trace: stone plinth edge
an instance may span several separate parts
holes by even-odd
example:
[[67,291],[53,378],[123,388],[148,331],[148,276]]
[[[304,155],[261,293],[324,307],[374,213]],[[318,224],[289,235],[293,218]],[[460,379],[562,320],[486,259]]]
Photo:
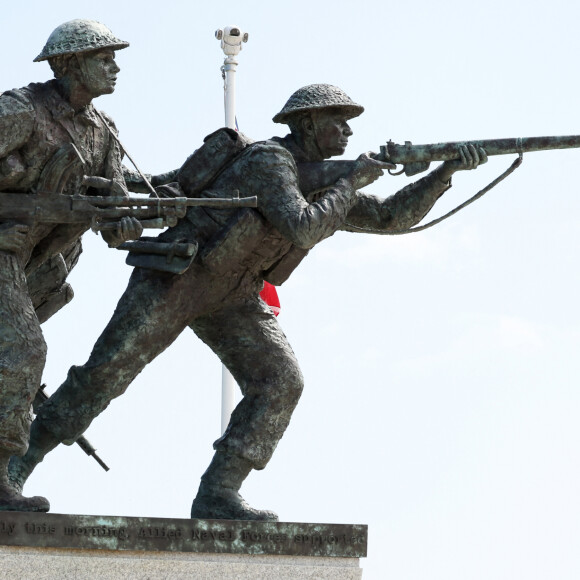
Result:
[[110,516],[78,515],[20,512],[0,512],[0,546],[9,546],[95,550],[221,554],[294,556],[303,557],[342,558],[358,558],[367,556],[367,526],[350,524],[316,524],[310,523],[180,519]]

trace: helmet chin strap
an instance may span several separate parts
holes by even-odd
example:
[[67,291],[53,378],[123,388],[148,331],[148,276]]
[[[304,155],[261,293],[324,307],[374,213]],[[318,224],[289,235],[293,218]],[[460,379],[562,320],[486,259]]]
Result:
[[79,70],[81,74],[81,78],[80,79],[83,84],[86,84],[88,79],[88,74],[85,56],[83,53],[76,53],[75,56],[77,60],[79,66]]
[[308,149],[307,154],[313,153],[322,160],[324,158],[320,149],[318,135],[318,124],[314,112],[310,112],[310,120],[312,125],[313,137],[312,141],[309,140]]
[[76,60],[76,67],[72,58],[64,75],[58,79],[61,86],[67,99],[75,109],[79,109],[89,104],[95,96],[90,94],[87,88],[90,84],[88,70],[84,55],[76,53],[71,56]]

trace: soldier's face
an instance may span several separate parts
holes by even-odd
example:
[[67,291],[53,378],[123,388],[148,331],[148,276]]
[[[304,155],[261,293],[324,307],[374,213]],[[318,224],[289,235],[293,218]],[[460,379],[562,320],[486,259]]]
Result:
[[340,155],[344,153],[348,143],[348,139],[353,133],[347,121],[347,117],[341,111],[321,111],[315,114],[312,119],[314,128],[314,133],[318,147],[324,159]]
[[89,53],[82,55],[81,69],[82,73],[82,83],[93,98],[97,97],[104,94],[109,94],[114,91],[117,78],[117,74],[120,70],[115,61],[115,52],[109,48]]

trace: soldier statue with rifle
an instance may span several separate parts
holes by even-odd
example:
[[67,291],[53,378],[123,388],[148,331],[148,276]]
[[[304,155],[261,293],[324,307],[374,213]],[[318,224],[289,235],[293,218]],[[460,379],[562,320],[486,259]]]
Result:
[[[39,326],[72,299],[72,290],[65,279],[81,253],[81,236],[89,227],[100,232],[110,247],[125,248],[126,241],[138,239],[144,228],[162,228],[176,224],[190,206],[210,205],[214,208],[255,206],[257,200],[233,196],[229,199],[160,199],[153,187],[167,182],[176,172],[151,177],[128,169],[120,164],[123,154],[130,158],[120,143],[112,120],[92,106],[93,98],[113,92],[119,68],[115,61],[115,50],[127,47],[128,43],[118,39],[102,23],[86,20],[73,20],[56,28],[36,61],[48,60],[56,78],[50,82],[32,84],[0,95],[0,510],[48,511],[50,503],[43,497],[24,498],[8,481],[7,468],[10,456],[22,456],[28,448],[32,402],[36,411],[47,397],[40,384],[47,349]],[[151,244],[144,240],[131,245],[132,252],[152,252],[167,271],[180,272],[192,259],[197,247],[193,243]],[[77,437],[77,443],[107,469],[86,439]],[[141,193],[150,192],[155,199],[128,196],[128,190]],[[96,195],[96,189],[107,189],[106,196]]]
[[[367,228],[381,232],[405,229],[419,222],[451,184],[451,176],[457,171],[475,168],[488,159],[482,147],[457,145],[454,156],[425,177],[384,200],[358,191],[395,166],[363,153],[340,178],[320,179],[312,189],[300,185],[299,167],[314,162],[323,178],[326,159],[343,154],[352,131],[347,122],[364,111],[338,87],[318,83],[297,90],[273,120],[290,126],[289,136],[253,143],[227,128],[216,133],[181,167],[177,183],[163,188],[166,195],[210,198],[237,194],[257,196],[258,208],[221,210],[193,206],[175,225],[148,243],[153,245],[187,241],[200,249],[180,273],[160,270],[154,256],[132,252],[128,261],[136,267],[112,318],[84,366],[71,367],[65,382],[39,409],[31,430],[29,451],[22,457],[12,458],[9,475],[19,491],[34,468],[58,443],[72,444],[115,397],[120,396],[143,368],[170,345],[188,325],[222,359],[244,393],[223,436],[214,444],[215,456],[203,477],[190,514],[195,518],[277,520],[275,513],[250,507],[241,497],[238,490],[251,471],[264,469],[287,427],[302,390],[303,380],[296,358],[274,315],[258,296],[265,279],[277,286],[285,281],[311,247],[340,230]],[[200,178],[217,152],[227,151],[229,141],[232,155],[214,175]],[[222,141],[212,150],[204,150],[217,139]]]
[[[6,452],[15,451],[9,466],[9,480],[0,480],[0,505],[4,509],[48,509],[46,500],[21,498],[20,491],[37,464],[60,443],[86,445],[80,436],[113,399],[122,394],[141,370],[189,327],[222,359],[244,393],[223,436],[214,443],[215,456],[203,476],[190,513],[193,518],[277,520],[275,513],[250,507],[239,494],[240,486],[252,470],[264,469],[287,427],[302,390],[303,379],[294,355],[276,319],[258,295],[264,281],[282,284],[314,245],[338,231],[390,234],[408,231],[427,214],[439,197],[451,186],[451,176],[457,171],[476,168],[491,155],[519,153],[521,157],[501,176],[474,197],[481,195],[520,164],[522,152],[580,146],[580,136],[507,139],[416,146],[388,144],[377,154],[364,154],[354,161],[327,161],[343,153],[352,132],[348,121],[364,112],[340,88],[319,83],[297,90],[273,120],[290,126],[290,135],[254,143],[233,130],[223,129],[211,134],[175,175],[177,182],[157,188],[153,195],[172,199],[147,200],[137,212],[131,198],[73,196],[48,202],[48,213],[73,229],[91,222],[97,230],[119,229],[105,222],[125,216],[153,217],[166,206],[172,211],[166,224],[172,226],[157,237],[119,244],[130,252],[127,262],[136,268],[112,318],[96,344],[86,365],[72,367],[64,384],[38,408],[25,454],[28,415],[22,413],[21,443],[9,445],[11,435],[4,437]],[[444,161],[431,173],[384,200],[358,191],[401,163],[408,176],[425,170],[431,161]],[[1,193],[19,186],[16,180],[0,188],[0,215],[28,215],[47,200],[41,196],[19,208],[11,194]],[[69,149],[53,165],[67,167],[74,154]],[[19,166],[17,154],[8,164],[0,158],[0,169]],[[103,170],[104,176],[118,185],[118,172]],[[10,234],[25,241],[30,232],[25,228]],[[124,236],[123,227],[110,242],[116,246]],[[33,315],[30,304],[24,320],[29,324]],[[2,329],[4,346],[13,336]],[[2,419],[16,417],[0,408]],[[94,176],[82,183],[100,184]],[[250,198],[238,200],[240,190]],[[29,390],[34,391],[37,371]],[[220,196],[230,198],[226,206]]]
[[[85,20],[73,20],[55,29],[36,61],[48,60],[56,79],[43,83],[36,83],[0,94],[0,192],[9,192],[25,201],[32,194],[43,191],[68,195],[88,191],[83,184],[84,174],[106,179],[111,192],[118,196],[126,196],[119,143],[113,138],[114,125],[111,119],[98,112],[91,103],[94,98],[114,91],[119,68],[115,62],[115,51],[127,47],[128,43],[118,39],[101,23]],[[47,511],[50,505],[43,497],[25,498],[7,483],[7,469],[10,456],[23,454],[27,451],[31,419],[31,405],[39,388],[47,349],[39,325],[72,299],[72,289],[64,280],[81,253],[80,238],[90,223],[47,223],[29,216],[25,219],[0,217],[0,510]],[[125,217],[102,235],[113,248],[141,234],[142,229],[137,219]]]

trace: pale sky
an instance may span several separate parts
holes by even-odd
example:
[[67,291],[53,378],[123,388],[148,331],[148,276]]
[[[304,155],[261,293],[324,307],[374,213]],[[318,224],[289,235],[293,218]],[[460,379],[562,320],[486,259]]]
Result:
[[[397,238],[339,233],[316,248],[279,292],[282,303],[281,323],[301,363],[307,386],[290,426],[266,470],[252,473],[241,490],[250,504],[278,512],[282,521],[358,523],[369,524],[369,557],[362,561],[365,579],[428,580],[575,580],[580,577],[579,340],[579,189],[575,178],[580,150],[526,154],[522,168],[473,206],[429,231]],[[214,30],[235,23],[251,35],[239,57],[237,114],[241,130],[256,140],[286,133],[270,120],[296,88],[315,82],[336,83],[367,110],[351,123],[354,133],[345,157],[352,158],[389,140],[422,142],[580,133],[577,112],[578,4],[570,1],[405,2],[212,2],[12,2],[1,16],[2,91],[51,77],[47,63],[32,63],[55,26],[74,18],[98,19],[132,45],[117,54],[121,71],[115,92],[94,102],[114,118],[126,148],[144,170],[155,173],[179,166],[207,135],[223,124],[223,93],[220,69],[223,58]],[[114,401],[85,434],[112,469],[107,474],[77,448],[60,447],[36,470],[25,492],[48,496],[56,513],[187,518],[201,476],[212,456],[212,443],[219,435],[221,365],[216,357],[189,331],[142,372],[124,396]],[[44,380],[53,393],[72,364],[82,364],[111,314],[131,272],[122,255],[89,232],[79,264],[71,276],[75,300],[43,326],[49,350]],[[434,208],[432,216],[441,215],[487,184],[511,163],[512,157],[494,158],[482,169],[455,175],[454,186]],[[380,196],[391,195],[410,180],[387,175],[368,190]]]

